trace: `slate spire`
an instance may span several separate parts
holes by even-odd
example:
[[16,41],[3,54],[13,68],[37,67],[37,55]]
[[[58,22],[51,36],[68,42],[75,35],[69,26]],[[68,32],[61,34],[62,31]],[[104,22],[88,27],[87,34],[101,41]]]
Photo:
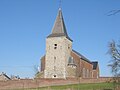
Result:
[[64,36],[70,40],[72,41],[69,37],[67,33],[67,32],[64,21],[61,8],[59,8],[58,14],[55,21],[52,31],[52,32],[48,37],[48,38],[51,37],[57,37]]

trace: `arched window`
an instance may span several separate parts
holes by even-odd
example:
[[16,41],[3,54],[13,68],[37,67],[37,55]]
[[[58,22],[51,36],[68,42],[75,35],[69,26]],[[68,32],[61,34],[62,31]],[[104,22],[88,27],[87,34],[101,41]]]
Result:
[[68,62],[68,64],[73,64],[74,62],[72,57],[69,57]]
[[87,78],[89,78],[89,70],[87,68]]
[[86,71],[84,67],[83,69],[83,78],[87,77],[86,76]]

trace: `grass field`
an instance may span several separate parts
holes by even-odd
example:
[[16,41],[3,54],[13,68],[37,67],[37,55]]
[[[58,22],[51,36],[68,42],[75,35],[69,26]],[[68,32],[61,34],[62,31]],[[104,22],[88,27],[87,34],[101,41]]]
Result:
[[113,89],[113,84],[111,83],[100,83],[98,84],[84,84],[76,85],[78,84],[74,85],[70,85],[58,86],[54,86],[50,87],[40,88],[40,90],[48,90],[46,89],[50,90],[48,89],[57,90],[98,90],[109,89]]
[[18,89],[21,90],[115,90],[113,88],[113,84],[111,83],[99,83],[95,84],[79,84],[69,85],[55,86],[46,87],[31,89]]

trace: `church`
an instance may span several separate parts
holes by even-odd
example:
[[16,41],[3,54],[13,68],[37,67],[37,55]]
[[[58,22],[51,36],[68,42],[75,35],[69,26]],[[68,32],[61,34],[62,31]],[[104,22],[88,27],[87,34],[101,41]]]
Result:
[[61,8],[59,8],[59,10],[53,27],[52,30],[51,34],[49,34],[46,38],[46,51],[45,55],[41,58],[41,67],[40,76],[41,78],[52,79],[59,79],[76,78],[99,78],[99,65],[97,61],[91,62],[93,61],[91,61],[81,54],[73,49],[72,47],[72,43],[73,41],[69,36],[67,33],[66,27],[64,22],[64,18],[63,17]]

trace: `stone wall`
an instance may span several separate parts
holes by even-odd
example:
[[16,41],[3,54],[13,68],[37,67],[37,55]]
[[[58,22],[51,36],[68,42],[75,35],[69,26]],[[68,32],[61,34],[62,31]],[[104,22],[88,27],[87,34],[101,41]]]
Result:
[[[46,41],[46,55],[45,60],[46,58],[45,63],[44,78],[66,78],[66,73],[67,61],[70,56],[71,48],[72,50],[71,45],[72,47],[72,42],[65,37],[56,37],[52,38],[47,38]],[[69,44],[70,48],[69,50],[68,46]]]
[[67,67],[67,77],[76,77],[76,66],[70,65]]

